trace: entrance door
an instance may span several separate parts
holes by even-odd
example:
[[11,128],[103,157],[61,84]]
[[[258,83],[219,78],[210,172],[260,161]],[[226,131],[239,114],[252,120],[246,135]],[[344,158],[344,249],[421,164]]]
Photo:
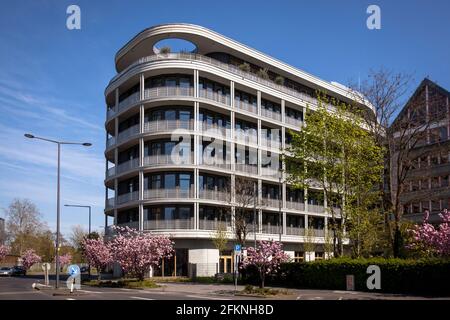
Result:
[[234,268],[233,267],[233,257],[230,255],[223,255],[220,257],[220,261],[219,272],[222,273],[232,273]]

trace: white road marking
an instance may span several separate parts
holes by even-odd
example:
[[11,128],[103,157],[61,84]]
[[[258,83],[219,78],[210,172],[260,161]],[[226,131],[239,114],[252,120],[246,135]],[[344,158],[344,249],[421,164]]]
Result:
[[147,298],[143,297],[131,296],[129,297],[133,299],[146,300],[154,300],[156,299]]
[[75,300],[77,299],[71,298],[66,298],[66,300]]
[[222,298],[206,297],[202,296],[192,295],[187,295],[187,297],[195,298],[199,299],[203,299],[218,300],[230,300],[232,299]]

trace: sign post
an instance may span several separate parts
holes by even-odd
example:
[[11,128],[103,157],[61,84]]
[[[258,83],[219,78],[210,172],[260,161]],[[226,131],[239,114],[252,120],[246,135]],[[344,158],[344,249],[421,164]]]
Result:
[[44,272],[45,278],[44,276],[45,285],[49,285],[49,272],[51,267],[50,263],[43,263],[42,266],[42,268]]
[[238,270],[239,262],[241,251],[241,246],[240,244],[236,244],[234,247],[234,262],[235,286],[235,293],[237,290],[237,286]]

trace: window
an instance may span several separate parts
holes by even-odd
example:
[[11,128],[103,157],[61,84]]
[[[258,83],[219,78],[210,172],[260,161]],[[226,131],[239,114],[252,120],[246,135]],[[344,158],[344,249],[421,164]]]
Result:
[[323,260],[324,258],[324,252],[315,252],[315,260]]
[[300,262],[304,261],[304,252],[302,251],[295,251],[294,254],[294,262]]
[[448,187],[449,185],[449,177],[447,174],[446,176],[442,176],[441,179],[441,181],[440,186],[443,187]]
[[180,174],[179,178],[180,180],[180,181],[179,185],[180,189],[185,190],[189,190],[191,183],[191,175],[189,174]]
[[302,111],[291,109],[293,108],[286,107],[285,110],[286,116],[292,118],[296,119],[300,121],[303,121],[303,113]]

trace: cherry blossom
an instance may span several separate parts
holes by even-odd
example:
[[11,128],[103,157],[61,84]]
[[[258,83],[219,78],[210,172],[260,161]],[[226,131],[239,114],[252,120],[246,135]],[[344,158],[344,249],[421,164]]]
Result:
[[280,242],[272,241],[258,241],[256,249],[250,246],[247,250],[247,257],[243,261],[241,267],[246,268],[249,266],[255,266],[258,270],[261,282],[259,287],[264,288],[265,276],[271,274],[279,270],[280,264],[289,260],[289,258],[282,249],[282,245]]
[[84,255],[89,264],[93,266],[97,269],[98,277],[99,281],[101,278],[101,272],[103,272],[109,264],[113,262],[111,250],[109,244],[105,242],[103,238],[99,237],[98,239],[90,239],[86,238],[82,244]]
[[21,257],[22,261],[22,265],[27,271],[33,265],[36,263],[40,263],[41,261],[41,257],[38,255],[37,255],[33,249],[29,249],[25,251],[25,252]]
[[1,261],[9,254],[10,250],[10,248],[8,246],[4,245],[0,245],[0,261]]

